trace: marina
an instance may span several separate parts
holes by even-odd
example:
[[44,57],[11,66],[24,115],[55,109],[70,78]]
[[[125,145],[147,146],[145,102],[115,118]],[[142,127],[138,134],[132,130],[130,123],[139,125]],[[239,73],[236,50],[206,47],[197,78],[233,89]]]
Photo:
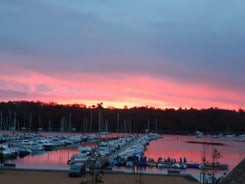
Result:
[[[73,159],[73,164],[77,162],[86,162],[91,164],[91,160],[96,160],[94,167],[99,169],[105,166],[113,171],[152,173],[166,173],[171,169],[177,169],[182,173],[189,173],[198,174],[204,166],[202,160],[205,155],[206,161],[206,167],[210,169],[212,167],[218,172],[228,172],[245,157],[244,139],[237,137],[232,139],[224,137],[214,138],[211,136],[206,136],[202,138],[198,138],[193,136],[167,135],[161,136],[157,134],[143,134],[139,136],[127,134],[123,135],[118,135],[114,134],[99,136],[95,134],[82,135],[74,134],[62,135],[56,134],[50,135],[45,132],[41,134],[14,134],[16,135],[1,134],[1,147],[4,148],[3,152],[8,164],[14,163],[16,168],[41,168],[61,170],[68,170],[71,163],[67,163]],[[214,149],[218,150],[221,155],[218,161],[218,164],[212,165],[211,155]],[[232,157],[234,159],[227,159]],[[9,143],[3,143],[5,141]]]

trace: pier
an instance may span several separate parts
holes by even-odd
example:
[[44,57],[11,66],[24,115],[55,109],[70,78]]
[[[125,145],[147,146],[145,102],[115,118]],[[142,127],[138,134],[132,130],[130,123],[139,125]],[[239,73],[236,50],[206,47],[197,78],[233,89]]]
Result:
[[[145,148],[149,143],[151,141],[159,138],[159,135],[157,134],[148,134],[140,137],[132,136],[128,138],[124,145],[120,146],[120,148],[116,147],[116,145],[113,145],[114,148],[112,152],[108,155],[97,157],[99,158],[94,157],[94,164],[94,168],[99,169],[105,166],[117,157],[123,157],[124,160],[127,160],[127,158],[132,157],[137,155],[140,156],[144,155]],[[108,143],[107,147],[109,145]]]
[[96,158],[96,157],[91,160],[88,161],[88,163],[90,166],[93,161],[94,163],[94,168],[96,169],[100,169],[107,165],[110,161],[114,159],[119,153],[127,149],[134,144],[135,144],[138,138],[136,138],[132,140],[124,145],[125,146],[119,147],[121,148],[114,151],[114,152],[107,156],[103,156]]

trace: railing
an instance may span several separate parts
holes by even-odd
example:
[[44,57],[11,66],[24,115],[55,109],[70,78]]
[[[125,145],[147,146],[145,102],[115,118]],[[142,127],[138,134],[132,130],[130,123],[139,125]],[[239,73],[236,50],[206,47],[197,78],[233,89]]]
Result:
[[4,163],[2,167],[5,168],[15,168],[17,166],[13,163]]

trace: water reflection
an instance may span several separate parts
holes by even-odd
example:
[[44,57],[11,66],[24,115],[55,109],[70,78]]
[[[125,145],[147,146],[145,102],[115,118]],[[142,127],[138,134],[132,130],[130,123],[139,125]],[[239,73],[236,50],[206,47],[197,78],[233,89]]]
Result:
[[[245,156],[245,151],[244,142],[231,140],[224,138],[218,138],[220,139],[208,137],[202,138],[198,138],[190,136],[176,136],[166,135],[163,139],[159,139],[151,142],[151,143],[147,148],[145,155],[148,157],[153,157],[156,161],[160,156],[164,158],[170,157],[175,158],[178,162],[179,158],[186,157],[188,162],[195,162],[202,163],[202,157],[205,155],[208,162],[212,162],[212,153],[215,148],[220,152],[222,157],[218,160],[220,163],[229,164],[229,168],[231,169],[242,160]],[[210,144],[203,144],[199,142],[214,143],[216,145]],[[191,142],[198,142],[196,143],[189,143]]]
[[23,158],[18,158],[16,161],[16,166],[19,167],[41,168],[53,168],[68,169],[67,161],[69,160],[72,155],[78,153],[77,147],[69,147],[71,148],[66,148],[58,150],[56,150],[48,152],[44,152],[41,154],[33,155],[29,155]]
[[[209,137],[201,138],[197,138],[190,136],[178,136],[166,135],[162,138],[151,142],[147,147],[145,154],[148,157],[152,157],[155,161],[160,157],[165,158],[169,157],[174,158],[179,162],[179,158],[187,157],[186,158],[188,162],[196,162],[200,163],[205,151],[206,159],[211,163],[211,155],[214,148],[215,148],[220,152],[222,156],[219,160],[219,162],[225,164],[229,164],[229,168],[230,170],[236,166],[245,156],[245,149],[244,142],[240,141],[236,141],[224,138],[213,138]],[[41,154],[35,155],[29,155],[23,158],[18,158],[15,162],[17,167],[47,168],[51,168],[68,169],[69,165],[66,164],[72,154],[78,153],[77,146],[56,150],[49,152],[45,152]],[[191,141],[197,142],[201,142],[222,143],[219,145],[212,145],[196,143],[188,143]],[[137,168],[143,170],[147,169],[148,172],[155,172],[160,170],[155,167],[153,168]],[[127,170],[131,173],[132,168]],[[122,169],[114,167],[115,170]],[[163,169],[161,172],[165,172]]]

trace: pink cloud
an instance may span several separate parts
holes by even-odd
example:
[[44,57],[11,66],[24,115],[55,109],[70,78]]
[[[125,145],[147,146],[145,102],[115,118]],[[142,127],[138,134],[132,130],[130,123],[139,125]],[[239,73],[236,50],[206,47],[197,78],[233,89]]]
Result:
[[[109,106],[120,107],[129,106],[127,107],[138,106],[150,106],[163,108],[170,107],[176,108],[180,107],[187,108],[204,108],[215,107],[231,109],[237,109],[240,107],[244,107],[244,101],[242,101],[242,95],[238,92],[230,90],[224,91],[221,89],[209,88],[204,86],[187,84],[169,80],[162,80],[146,76],[119,74],[112,74],[108,76],[99,74],[93,74],[67,73],[63,76],[57,77],[38,72],[30,69],[9,65],[3,65],[0,71],[11,71],[13,75],[8,72],[0,72],[0,80],[4,82],[6,86],[1,86],[2,90],[16,91],[26,93],[26,97],[20,96],[19,100],[39,100],[45,102],[54,101],[60,103],[80,103],[88,105],[96,104],[103,101],[105,107]],[[1,100],[18,100],[19,97],[5,99],[3,95]]]

